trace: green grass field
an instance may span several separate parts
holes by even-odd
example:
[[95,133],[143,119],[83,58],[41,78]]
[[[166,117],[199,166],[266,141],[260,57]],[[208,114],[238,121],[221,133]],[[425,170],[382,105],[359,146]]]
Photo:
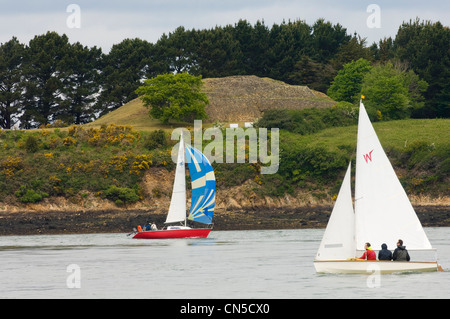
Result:
[[[188,129],[193,127],[193,123],[177,122],[172,121],[168,124],[164,125],[159,120],[151,118],[147,109],[139,98],[137,98],[127,103],[121,107],[109,113],[90,123],[83,125],[85,128],[93,127],[97,128],[103,125],[113,124],[120,125],[130,125],[137,131],[147,132],[161,129],[166,132],[170,132],[174,129],[180,127],[188,128]],[[203,123],[203,127],[206,128],[210,127],[214,124],[208,123]],[[244,122],[234,122],[240,124],[242,127]]]
[[[439,148],[450,145],[450,119],[409,119],[396,121],[378,122],[374,123],[373,125],[382,145],[386,150],[391,148],[400,149],[408,147],[411,143],[424,142]],[[287,142],[307,144],[313,146],[322,146],[329,150],[335,150],[342,147],[356,149],[357,125],[345,127],[335,127],[326,129],[314,134],[306,135],[299,135],[286,132],[283,135]]]
[[167,131],[179,126],[162,125],[159,120],[150,118],[147,108],[142,105],[141,99],[137,98],[117,109],[101,117],[95,121],[84,125],[86,127],[99,127],[102,125],[107,125],[113,123],[117,125],[128,125],[133,126],[135,130],[140,131],[150,131],[160,129]]

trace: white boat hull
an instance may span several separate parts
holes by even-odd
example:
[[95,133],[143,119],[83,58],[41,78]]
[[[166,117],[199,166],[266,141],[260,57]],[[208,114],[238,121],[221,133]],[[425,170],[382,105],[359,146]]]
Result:
[[412,261],[408,262],[404,261],[365,261],[347,260],[317,261],[317,260],[313,262],[317,273],[331,273],[364,274],[368,274],[379,273],[384,274],[400,272],[418,272],[437,271],[439,270],[439,266],[437,262],[432,262]]

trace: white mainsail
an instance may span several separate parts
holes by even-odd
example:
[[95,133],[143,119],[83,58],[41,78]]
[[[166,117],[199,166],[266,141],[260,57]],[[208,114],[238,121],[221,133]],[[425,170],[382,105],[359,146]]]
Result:
[[369,241],[374,249],[380,249],[383,243],[387,243],[389,248],[394,246],[398,239],[402,239],[409,250],[420,249],[433,249],[415,212],[393,168],[380,143],[362,102],[360,104],[357,143],[355,189],[355,212],[356,246],[357,250],[364,250],[364,243]]
[[318,251],[316,256],[316,260],[344,260],[354,256],[355,252],[355,239],[354,214],[351,191],[351,164],[350,162],[332,212],[331,214],[324,234]]
[[177,164],[175,172],[175,176],[171,201],[168,214],[165,223],[170,223],[181,222],[186,221],[186,192],[185,169],[185,162],[184,157],[185,157],[183,136],[181,133],[180,138],[177,160]]

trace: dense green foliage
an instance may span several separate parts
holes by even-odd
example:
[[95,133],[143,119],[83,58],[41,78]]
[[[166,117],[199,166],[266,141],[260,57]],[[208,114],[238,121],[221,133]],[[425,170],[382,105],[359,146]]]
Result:
[[[283,130],[280,135],[280,170],[274,175],[261,175],[257,179],[263,186],[257,190],[267,195],[282,195],[287,192],[292,192],[296,189],[302,189],[310,191],[316,197],[336,195],[339,189],[339,180],[343,175],[350,160],[354,163],[356,148],[356,135],[357,125],[352,126],[334,127],[319,130],[312,134],[301,135]],[[374,125],[381,142],[403,185],[409,195],[427,195],[433,198],[441,196],[448,192],[448,179],[450,168],[450,143],[448,134],[442,134],[449,125],[449,120],[403,120],[399,121],[379,122]]]
[[171,169],[170,147],[166,145],[150,151],[145,144],[148,139],[148,134],[134,131],[132,127],[109,125],[96,129],[92,128],[86,129],[80,126],[73,126],[63,130],[58,129],[34,131],[0,131],[0,146],[2,150],[0,157],[0,202],[9,202],[8,196],[14,196],[23,203],[37,202],[49,196],[62,196],[80,201],[86,191],[102,198],[110,199],[119,204],[124,204],[138,201],[142,196],[139,185],[145,172],[152,166],[159,166]]
[[[90,195],[113,201],[120,207],[151,196],[161,197],[161,188],[146,189],[143,185],[144,174],[154,166],[171,172],[175,166],[171,159],[171,150],[175,142],[168,143],[169,137],[163,131],[137,132],[130,127],[111,125],[97,129],[72,126],[67,129],[47,129],[36,131],[0,131],[0,202],[4,204],[33,203],[59,196],[79,204]],[[219,193],[226,192],[226,188],[242,185],[245,181],[257,194],[264,196],[280,196],[300,190],[309,192],[317,198],[328,198],[336,194],[339,188],[339,182],[350,160],[354,161],[356,142],[355,114],[342,115],[341,110],[323,109],[316,113],[298,111],[291,113],[292,119],[287,127],[280,130],[280,167],[275,174],[261,175],[261,163],[213,163]],[[450,171],[450,152],[448,136],[442,133],[449,126],[449,120],[411,120],[375,122],[375,128],[386,151],[397,172],[401,172],[400,179],[409,194],[419,194],[439,197],[448,192],[448,178]],[[310,131],[298,133],[304,126],[305,118],[313,119],[314,126],[305,125]],[[281,116],[275,119],[282,125],[285,118]],[[210,141],[203,141],[205,146]],[[28,145],[27,141],[35,140]]]
[[[394,40],[389,38],[367,47],[365,41],[356,34],[350,36],[340,24],[332,24],[321,19],[310,25],[303,21],[285,22],[269,27],[259,21],[253,25],[243,19],[233,25],[199,30],[180,27],[168,34],[163,34],[155,44],[139,39],[126,39],[112,47],[109,53],[104,53],[96,46],[89,48],[78,43],[70,44],[67,36],[51,32],[36,36],[26,44],[22,44],[14,36],[10,41],[0,44],[0,127],[10,128],[19,123],[22,128],[33,128],[59,121],[70,125],[86,123],[124,104],[137,97],[136,90],[144,80],[161,74],[186,72],[203,78],[236,75],[254,75],[281,80],[290,84],[301,84],[326,93],[332,81],[345,64],[362,58],[371,62],[374,67],[377,63],[398,62],[407,67],[406,72],[412,71],[429,84],[424,93],[423,107],[414,107],[410,110],[413,117],[449,117],[450,85],[449,77],[450,67],[449,53],[450,43],[450,29],[439,23],[412,21],[401,25]],[[350,101],[358,92],[359,84],[344,89],[348,92],[336,92],[336,98],[340,101]]]
[[115,185],[111,185],[109,188],[104,191],[104,196],[109,199],[112,200],[119,206],[123,205],[125,203],[132,203],[136,202],[140,200],[140,196],[138,194],[139,191],[135,189],[138,187],[132,189],[125,187],[119,187]]
[[164,131],[160,129],[161,130],[156,130],[151,132],[145,137],[143,142],[145,147],[150,150],[167,147],[168,144],[166,135]]
[[353,61],[344,65],[342,69],[339,71],[328,90],[327,93],[330,97],[337,101],[345,101],[351,103],[357,103],[360,99],[362,84],[364,77],[372,68],[371,63],[365,59],[361,58],[356,61]]
[[145,106],[149,107],[149,112],[152,117],[160,120],[164,123],[168,123],[171,120],[188,122],[192,122],[196,119],[203,119],[207,117],[205,107],[209,102],[206,94],[201,92],[202,83],[201,76],[197,77],[184,72],[183,73],[159,75],[144,82],[144,85],[139,87],[136,92],[141,98]]
[[422,79],[428,83],[429,85],[425,93],[426,102],[425,103],[426,107],[419,109],[412,114],[416,117],[450,117],[450,111],[450,27],[444,26],[439,22],[433,23],[429,21],[420,21],[418,18],[414,21],[404,22],[400,27],[394,42],[395,54],[399,60],[407,62],[413,71]]
[[40,201],[45,197],[50,196],[46,193],[41,193],[32,189],[27,189],[26,186],[22,185],[19,190],[15,192],[15,195],[19,198],[20,202],[25,203],[35,203]]
[[361,93],[365,96],[367,100],[366,104],[368,108],[368,112],[373,114],[377,112],[376,117],[372,116],[373,119],[381,120],[402,119],[409,117],[411,113],[423,107],[423,92],[425,92],[428,85],[425,81],[419,79],[419,78],[411,69],[407,72],[394,68],[390,62],[385,65],[378,65],[371,69],[365,76],[362,83]]
[[357,124],[357,119],[358,115],[357,110],[350,103],[341,102],[330,108],[319,109],[315,108],[299,110],[267,110],[254,126],[257,127],[268,128],[277,128],[287,130],[302,135],[315,133],[328,127],[332,127],[345,126]]
[[[280,168],[276,174],[259,176],[250,170],[240,169],[240,173],[247,172],[247,177],[254,178],[264,186],[257,191],[267,195],[282,195],[286,192],[291,192],[298,188],[310,190],[316,196],[322,196],[331,195],[325,190],[328,186],[334,195],[338,192],[337,176],[343,174],[350,160],[354,161],[356,146],[356,127],[358,115],[358,109],[348,102],[340,102],[336,107],[328,109],[286,110],[275,112],[266,112],[256,125],[263,127],[277,127],[281,128],[280,141]],[[450,142],[448,134],[441,134],[447,130],[449,124],[448,120],[428,122],[430,120],[404,120],[376,123],[375,128],[384,148],[396,170],[405,169],[400,179],[409,194],[426,194],[435,197],[446,193],[450,166]]]
[[362,59],[345,64],[342,70],[339,71],[332,84],[328,90],[328,94],[337,101],[352,103],[358,105],[360,98],[366,98],[366,104],[369,114],[373,120],[384,120],[401,119],[409,117],[412,113],[417,112],[425,107],[423,95],[429,85],[411,70],[407,70],[403,65],[399,64],[395,66],[390,62],[379,64],[372,66],[370,62],[361,58]]

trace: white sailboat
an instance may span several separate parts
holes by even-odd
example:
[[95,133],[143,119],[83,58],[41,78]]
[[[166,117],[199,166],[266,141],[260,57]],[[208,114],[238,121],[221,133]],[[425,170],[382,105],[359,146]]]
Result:
[[377,270],[381,273],[403,272],[410,271],[437,271],[440,267],[436,261],[376,261],[354,260],[358,253],[362,254],[365,242],[370,242],[373,249],[379,249],[383,243],[387,243],[390,248],[400,239],[404,241],[409,251],[434,251],[414,210],[393,168],[380,143],[362,102],[361,101],[359,115],[357,141],[355,185],[355,208],[353,209],[351,190],[351,163],[348,168],[314,262],[315,270],[320,273],[366,273]]

